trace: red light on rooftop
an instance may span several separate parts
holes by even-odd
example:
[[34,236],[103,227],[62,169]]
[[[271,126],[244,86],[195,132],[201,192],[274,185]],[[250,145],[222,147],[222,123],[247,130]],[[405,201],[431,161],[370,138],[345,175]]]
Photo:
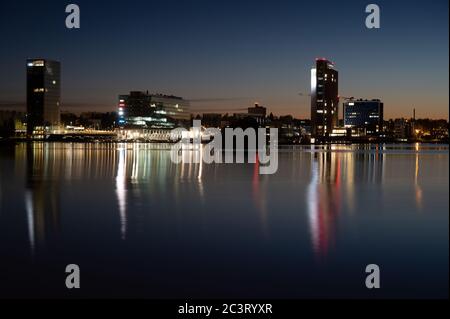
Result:
[[335,64],[334,62],[330,61],[326,58],[322,57],[318,57],[317,59],[316,57],[316,61],[324,61],[329,63],[334,66]]

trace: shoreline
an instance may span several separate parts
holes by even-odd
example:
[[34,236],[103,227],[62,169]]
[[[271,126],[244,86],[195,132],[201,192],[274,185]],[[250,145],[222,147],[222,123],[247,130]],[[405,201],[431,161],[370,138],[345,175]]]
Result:
[[[95,140],[87,140],[83,139],[77,140],[55,140],[33,139],[11,138],[0,138],[0,145],[23,143],[61,143],[70,144],[74,143],[81,144],[149,144],[176,144],[179,142],[167,141],[130,141],[108,140],[103,140],[99,139]],[[375,145],[379,144],[384,145],[411,145],[415,144],[434,145],[449,145],[449,141],[417,141],[419,140],[403,141],[388,140],[378,141],[343,141],[336,140],[332,141],[328,141],[319,143],[279,143],[279,147],[306,146],[315,146],[338,145]],[[209,143],[201,143],[205,145]]]

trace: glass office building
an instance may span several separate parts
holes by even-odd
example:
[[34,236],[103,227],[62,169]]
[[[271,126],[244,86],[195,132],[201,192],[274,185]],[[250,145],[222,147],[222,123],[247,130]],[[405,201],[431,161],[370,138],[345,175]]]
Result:
[[119,98],[118,112],[119,116],[118,123],[120,127],[145,128],[172,128],[184,124],[190,120],[189,106],[189,102],[179,97],[171,95],[151,94],[147,92],[134,91],[127,95],[120,95]]
[[364,100],[361,99],[357,100],[351,100],[344,103],[344,124],[346,128],[358,129],[363,132],[367,135],[377,135],[383,131],[383,110],[384,106],[382,102],[378,99],[368,100]]

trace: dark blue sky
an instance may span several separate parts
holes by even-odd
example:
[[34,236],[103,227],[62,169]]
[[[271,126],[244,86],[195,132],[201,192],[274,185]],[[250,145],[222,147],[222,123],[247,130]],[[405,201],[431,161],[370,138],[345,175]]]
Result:
[[[0,25],[1,48],[0,53],[0,105],[25,101],[25,58],[42,57],[57,59],[63,63],[63,108],[74,110],[115,110],[117,95],[132,90],[143,90],[179,95],[195,101],[192,108],[208,110],[231,110],[245,107],[257,100],[275,114],[292,114],[299,117],[309,117],[309,98],[300,96],[299,92],[309,93],[310,69],[316,57],[326,57],[335,62],[340,74],[340,95],[382,99],[385,103],[386,117],[409,116],[415,106],[419,117],[448,117],[449,86],[448,0],[398,1],[359,0],[345,1],[237,1],[233,0],[185,1],[123,1],[75,0],[71,2],[59,1],[15,1],[1,2]],[[370,30],[365,27],[365,5],[376,2],[381,8],[381,30]],[[81,30],[69,30],[65,28],[65,5],[75,3],[81,7]]]

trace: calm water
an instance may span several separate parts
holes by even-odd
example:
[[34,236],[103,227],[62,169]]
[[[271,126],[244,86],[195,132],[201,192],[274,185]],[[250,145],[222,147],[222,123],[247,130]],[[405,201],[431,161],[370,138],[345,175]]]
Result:
[[[167,145],[26,143],[0,147],[0,297],[114,297],[183,298],[247,297],[252,298],[377,297],[448,297],[449,181],[449,146],[388,146],[384,148],[340,146],[325,148],[287,148],[280,154],[278,174],[260,177],[256,164],[172,164]],[[68,291],[65,287],[65,265],[76,263],[81,267],[81,291]],[[365,288],[365,265],[376,263],[381,267],[381,290],[371,292]]]

